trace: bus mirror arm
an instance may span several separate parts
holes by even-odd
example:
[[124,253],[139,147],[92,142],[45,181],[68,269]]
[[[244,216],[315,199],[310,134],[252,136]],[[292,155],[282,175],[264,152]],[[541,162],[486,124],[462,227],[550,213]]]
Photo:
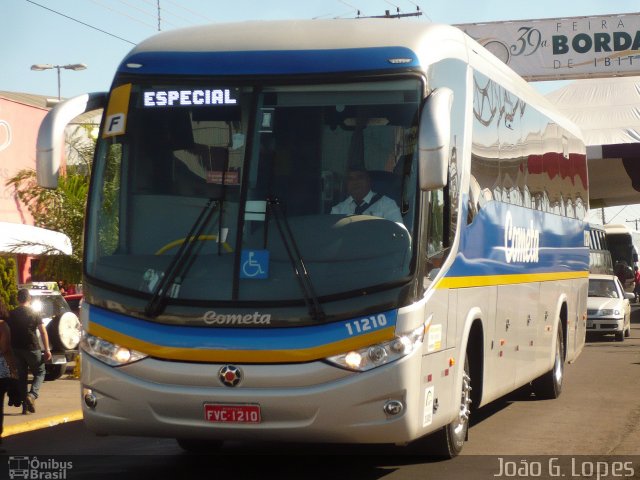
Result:
[[103,108],[106,104],[107,93],[103,92],[85,94],[71,98],[58,104],[47,113],[40,126],[37,139],[36,152],[36,171],[38,184],[42,187],[53,189],[57,188],[60,164],[63,153],[65,128],[74,118],[86,112]]
[[453,101],[453,93],[451,89],[442,87],[434,90],[426,99],[421,113],[420,120],[418,144],[419,154],[419,180],[421,190],[425,191],[443,188],[447,183],[451,130],[451,109]]

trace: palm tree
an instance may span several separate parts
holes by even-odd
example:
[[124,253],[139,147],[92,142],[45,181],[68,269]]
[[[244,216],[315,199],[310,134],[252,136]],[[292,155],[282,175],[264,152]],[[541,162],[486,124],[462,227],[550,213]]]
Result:
[[[82,238],[85,209],[89,185],[90,170],[95,146],[95,142],[90,135],[74,135],[72,140],[67,143],[68,150],[75,159],[74,165],[67,165],[65,175],[60,175],[57,189],[44,189],[37,184],[35,169],[22,169],[6,182],[6,186],[13,186],[17,197],[29,210],[36,226],[64,233],[70,238],[73,251],[72,255],[46,255],[40,263],[41,272],[48,277],[56,279],[62,278],[71,283],[81,282],[83,250]],[[82,125],[77,127],[87,132],[94,126]]]

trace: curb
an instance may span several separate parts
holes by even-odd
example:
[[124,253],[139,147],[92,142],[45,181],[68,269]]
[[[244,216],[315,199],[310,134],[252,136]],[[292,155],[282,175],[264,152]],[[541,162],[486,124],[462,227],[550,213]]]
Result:
[[74,411],[40,419],[32,420],[18,424],[5,426],[3,430],[3,437],[19,434],[43,428],[52,427],[61,424],[74,421],[81,420],[83,417],[81,410],[76,410]]

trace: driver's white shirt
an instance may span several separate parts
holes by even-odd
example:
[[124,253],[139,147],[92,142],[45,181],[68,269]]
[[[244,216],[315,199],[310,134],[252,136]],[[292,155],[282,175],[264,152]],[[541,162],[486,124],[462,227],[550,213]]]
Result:
[[[375,202],[375,203],[364,210],[363,214],[380,217],[396,222],[402,222],[402,217],[399,209],[395,201],[384,195]],[[348,198],[332,207],[331,214],[341,214],[350,215],[355,213],[355,209],[357,205],[353,197],[349,196]],[[375,194],[374,192],[370,191],[364,198],[365,202],[370,203]]]

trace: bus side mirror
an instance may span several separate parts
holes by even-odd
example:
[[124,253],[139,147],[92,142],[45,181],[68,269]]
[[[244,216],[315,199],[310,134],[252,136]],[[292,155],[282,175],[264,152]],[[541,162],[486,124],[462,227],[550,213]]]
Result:
[[418,143],[419,160],[419,182],[421,190],[432,190],[442,188],[447,184],[451,129],[451,109],[453,101],[453,90],[444,87],[435,89],[426,99],[421,113],[420,120]]
[[107,93],[102,92],[81,95],[67,100],[58,104],[47,113],[40,126],[37,139],[36,152],[36,175],[39,186],[52,189],[57,188],[59,171],[64,145],[64,131],[68,124],[79,115],[86,112],[102,108],[106,105]]

